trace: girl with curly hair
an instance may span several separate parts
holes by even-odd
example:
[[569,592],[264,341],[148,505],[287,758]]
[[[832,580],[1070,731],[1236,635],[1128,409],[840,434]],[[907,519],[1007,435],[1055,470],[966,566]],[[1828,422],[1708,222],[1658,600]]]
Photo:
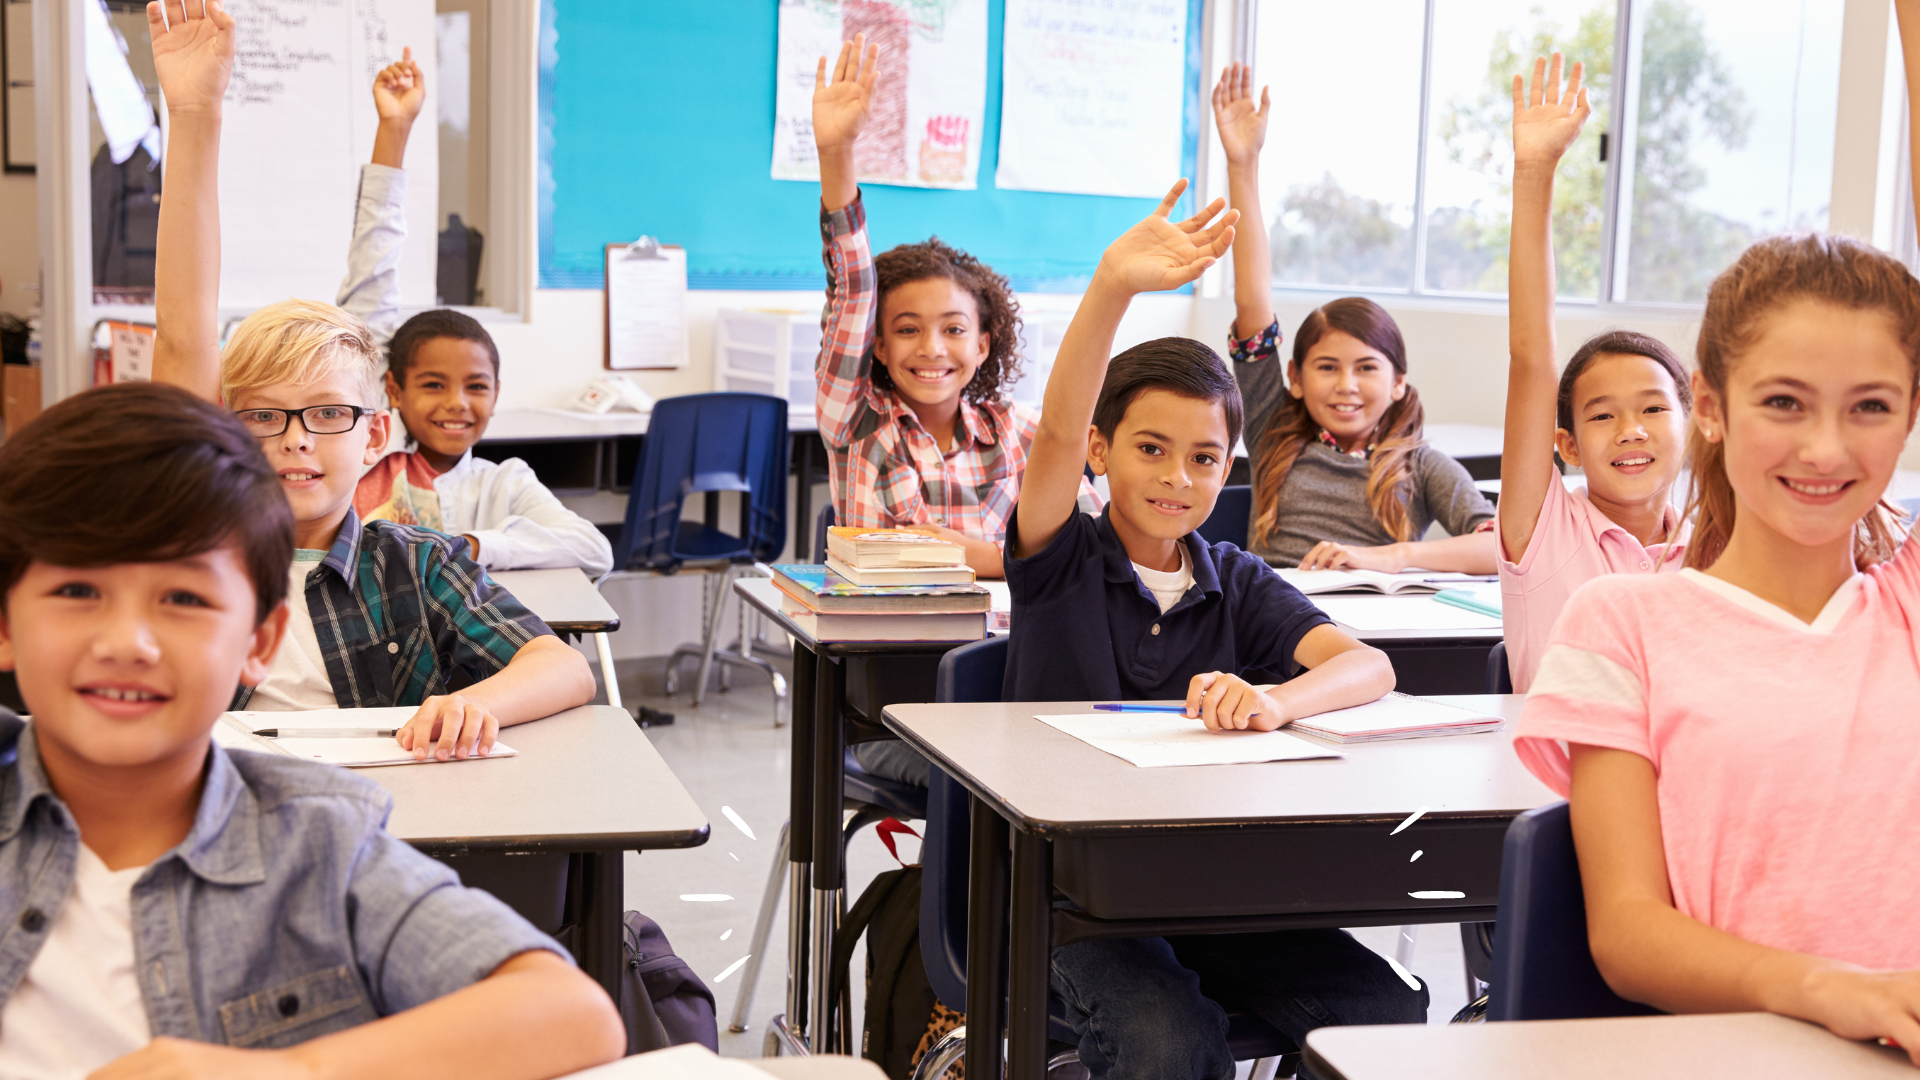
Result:
[[[969,564],[981,577],[1002,577],[1001,548],[1038,420],[1037,413],[1007,399],[1019,375],[1019,309],[1006,278],[975,258],[934,238],[872,256],[855,171],[855,141],[872,113],[879,52],[860,36],[841,50],[829,83],[827,58],[820,58],[812,109],[822,186],[821,230],[829,300],[817,370],[819,431],[827,450],[837,523],[860,527],[913,527],[965,545]],[[1098,498],[1083,484],[1082,502]]]

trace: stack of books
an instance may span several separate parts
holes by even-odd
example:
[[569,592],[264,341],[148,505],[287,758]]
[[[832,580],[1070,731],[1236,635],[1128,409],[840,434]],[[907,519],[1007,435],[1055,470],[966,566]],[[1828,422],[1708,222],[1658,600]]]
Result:
[[829,531],[827,562],[823,565],[776,564],[774,582],[783,592],[783,611],[818,642],[971,641],[985,638],[991,601],[989,590],[975,584],[961,545],[905,530],[835,527]]

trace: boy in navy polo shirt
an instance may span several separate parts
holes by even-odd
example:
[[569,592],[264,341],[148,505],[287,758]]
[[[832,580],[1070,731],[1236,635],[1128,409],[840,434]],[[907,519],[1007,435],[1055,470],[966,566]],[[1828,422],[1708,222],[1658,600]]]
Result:
[[[1014,613],[1004,697],[1022,701],[1186,698],[1189,714],[1211,729],[1275,729],[1296,718],[1373,701],[1394,687],[1387,657],[1343,632],[1257,558],[1228,543],[1208,544],[1194,530],[1211,514],[1242,422],[1238,392],[1223,360],[1200,342],[1172,337],[1140,344],[1107,362],[1116,329],[1133,295],[1190,283],[1230,247],[1236,215],[1218,201],[1184,223],[1170,223],[1168,213],[1186,185],[1182,180],[1155,211],[1108,247],[1060,347],[1007,542],[1005,564]],[[1097,1080],[1222,1080],[1233,1075],[1223,1004],[1255,1013],[1299,1044],[1311,1029],[1334,1024],[1424,1022],[1428,994],[1342,930],[1089,941],[1053,950],[1052,981],[1080,1038],[1081,1061]],[[1075,502],[1083,461],[1109,480],[1111,500],[1098,520],[1079,513]]]

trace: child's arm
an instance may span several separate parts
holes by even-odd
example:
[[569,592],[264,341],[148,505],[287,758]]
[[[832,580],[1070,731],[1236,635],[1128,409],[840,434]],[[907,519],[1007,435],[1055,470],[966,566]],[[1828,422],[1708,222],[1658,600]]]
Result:
[[404,214],[406,183],[403,162],[410,131],[427,97],[423,74],[406,47],[402,60],[383,68],[375,77],[372,93],[379,121],[369,169],[363,170],[357,195],[354,231],[348,257],[348,269],[336,299],[336,305],[366,321],[383,343],[400,325],[398,267],[406,232]]
[[[826,57],[819,59],[813,105],[813,126],[822,184],[821,227],[828,302],[816,372],[816,410],[820,437],[829,448],[851,443],[869,400],[868,350],[877,313],[877,281],[854,171],[853,146],[870,113],[877,72],[877,47],[867,47],[863,33],[843,46],[828,84]],[[841,525],[873,524],[848,511],[856,493],[840,493]]]
[[1435,571],[1490,575],[1497,572],[1496,540],[1492,531],[1476,531],[1432,541],[1412,541],[1369,547],[1326,541],[1316,544],[1300,562],[1302,570],[1351,568],[1396,573],[1412,567]]
[[1307,671],[1281,684],[1253,685],[1236,675],[1219,672],[1198,674],[1190,682],[1187,698],[1187,715],[1202,719],[1209,730],[1274,730],[1299,718],[1373,702],[1393,690],[1396,680],[1389,658],[1378,649],[1365,645],[1331,624],[1322,624],[1307,632],[1296,647],[1293,659]]
[[458,692],[428,698],[395,736],[402,748],[412,750],[417,761],[431,754],[442,760],[490,753],[500,728],[537,720],[592,701],[598,688],[586,658],[552,634],[538,635],[519,648],[503,670]]
[[459,1078],[463,1080],[531,1080],[562,1075],[618,1058],[626,1046],[621,1023],[605,993],[591,979],[551,953],[532,951],[512,956],[483,980],[415,1008],[282,1050],[249,1050],[163,1037],[93,1073],[88,1080],[322,1080],[326,1078]]
[[506,518],[476,522],[469,540],[478,542],[474,558],[486,568],[499,569],[577,567],[594,578],[612,569],[613,554],[608,539],[597,527],[567,507],[534,475],[530,467],[518,459],[510,459],[501,466],[502,480],[515,486]]
[[1920,972],[1871,971],[1836,961],[1756,945],[1699,922],[1676,910],[1668,883],[1654,767],[1646,758],[1626,751],[1572,744],[1571,818],[1586,902],[1589,941],[1596,965],[1616,994],[1674,1013],[1767,1011],[1817,1022],[1846,1039],[1892,1037],[1920,1064]]
[[1259,157],[1264,144],[1270,105],[1269,91],[1263,86],[1257,109],[1252,99],[1251,65],[1236,63],[1225,67],[1212,95],[1215,118],[1226,161],[1229,205],[1239,211],[1248,228],[1238,231],[1232,257],[1235,282],[1236,319],[1231,333],[1236,341],[1259,334],[1275,321],[1272,306],[1269,245],[1259,198]]
[[1562,55],[1555,52],[1550,63],[1536,58],[1530,91],[1517,74],[1513,81],[1515,155],[1509,277],[1510,364],[1498,518],[1500,539],[1507,561],[1518,562],[1525,553],[1551,485],[1560,482],[1553,463],[1558,389],[1554,316],[1556,278],[1551,229],[1554,174],[1561,157],[1575,140],[1591,111],[1582,84],[1583,64],[1575,63],[1563,94],[1561,87]]
[[937,525],[917,525],[906,527],[913,531],[936,537],[962,546],[965,550],[966,564],[981,578],[999,579],[1005,577],[1001,546],[991,541],[971,536],[957,530]]
[[1176,183],[1155,211],[1114,241],[1106,250],[1061,343],[1045,394],[1041,419],[1030,450],[1016,514],[1017,534],[1008,537],[1018,556],[1029,557],[1045,549],[1077,508],[1077,499],[1086,462],[1089,431],[1117,328],[1134,294],[1176,288],[1196,279],[1232,245],[1237,214],[1218,199],[1184,222],[1171,224],[1167,216],[1188,185],[1184,178]]
[[146,8],[154,61],[168,113],[169,128],[161,209],[157,228],[155,276],[156,332],[152,371],[154,381],[178,385],[210,401],[219,401],[219,357],[218,304],[221,247],[218,200],[218,165],[224,95],[235,56],[235,23],[219,0],[156,0]]

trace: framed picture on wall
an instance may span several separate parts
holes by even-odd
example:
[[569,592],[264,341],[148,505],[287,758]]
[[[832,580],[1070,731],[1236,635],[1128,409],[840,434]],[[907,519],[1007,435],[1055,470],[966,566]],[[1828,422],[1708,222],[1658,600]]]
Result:
[[4,142],[4,170],[8,173],[33,173],[35,169],[34,92],[33,87],[32,7],[30,0],[0,0],[0,96],[0,141]]

